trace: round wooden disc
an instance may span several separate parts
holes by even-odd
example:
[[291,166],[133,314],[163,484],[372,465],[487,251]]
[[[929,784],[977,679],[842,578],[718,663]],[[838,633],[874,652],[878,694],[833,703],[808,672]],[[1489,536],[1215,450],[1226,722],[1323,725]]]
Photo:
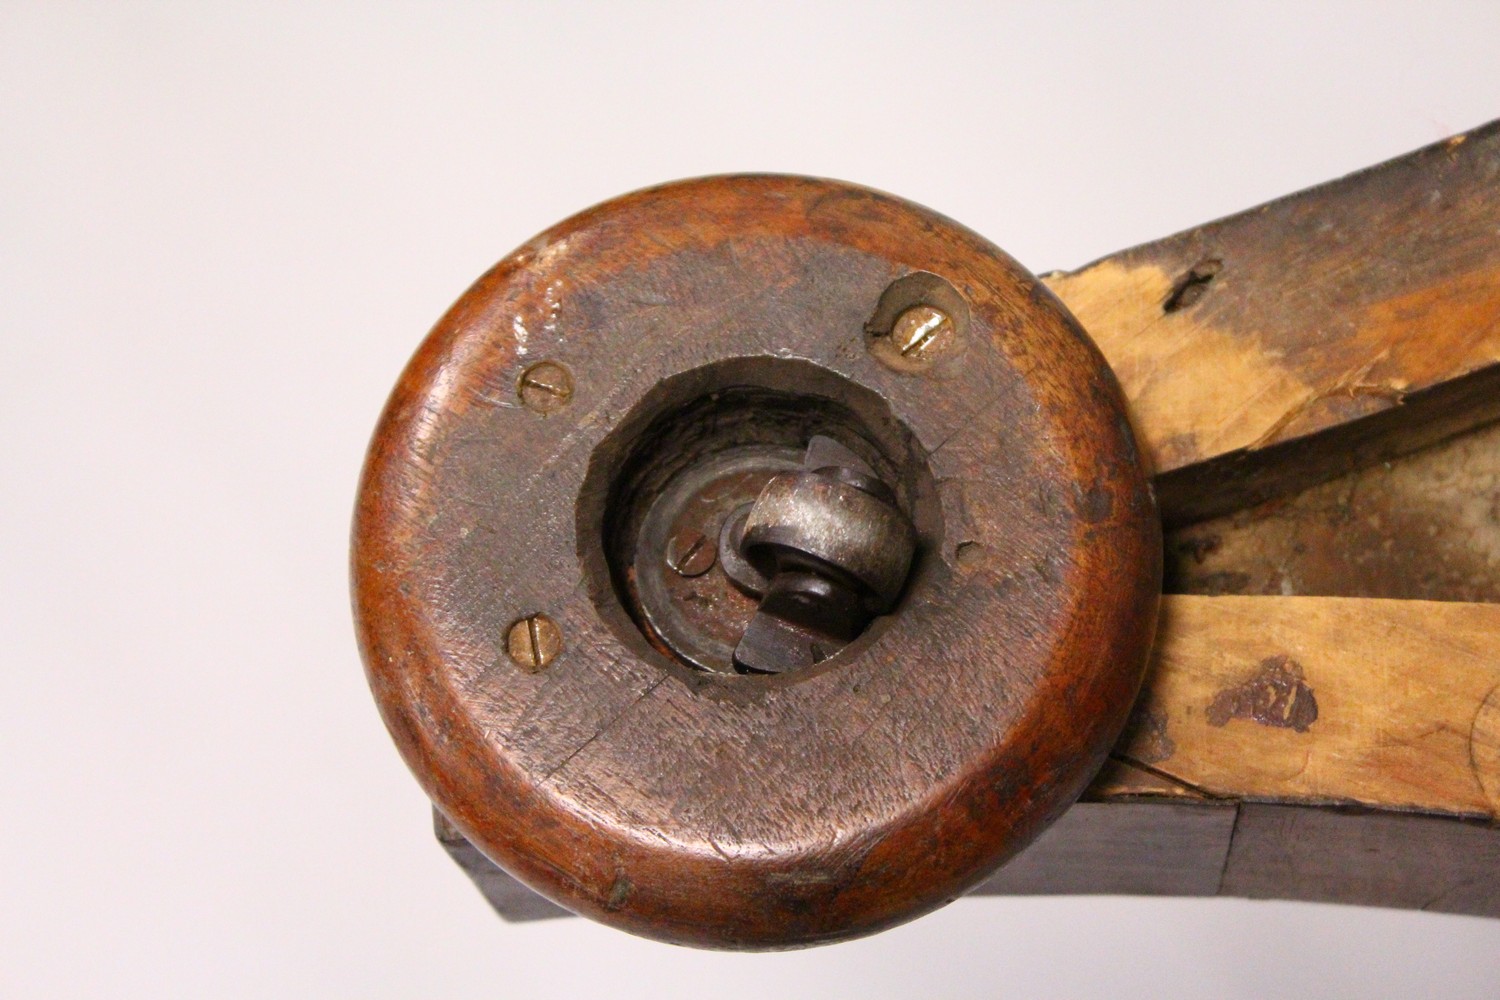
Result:
[[[866,934],[954,900],[1019,850],[1076,798],[1117,738],[1138,688],[1154,629],[1160,572],[1160,525],[1114,377],[1083,331],[1043,286],[996,247],[939,215],[879,193],[823,180],[744,175],[679,183],[626,196],[576,216],[525,245],[478,281],[441,320],[410,363],[379,423],[360,488],[352,551],[358,630],[371,684],[393,738],[430,797],[465,835],[503,868],[565,907],[633,932],[676,942],[735,948],[793,946]],[[697,672],[667,657],[636,628],[603,564],[609,476],[654,398],[708,399],[736,385],[837,400],[893,462],[920,533],[918,566],[897,609],[846,650],[813,668],[769,678]],[[909,354],[887,342],[902,295],[940,304],[956,324]]]

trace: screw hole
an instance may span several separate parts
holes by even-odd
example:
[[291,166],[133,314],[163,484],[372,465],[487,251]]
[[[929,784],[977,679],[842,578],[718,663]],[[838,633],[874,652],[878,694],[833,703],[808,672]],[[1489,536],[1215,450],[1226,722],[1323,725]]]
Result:
[[954,559],[958,569],[965,571],[970,571],[978,568],[986,561],[987,555],[985,548],[981,544],[971,541],[965,541],[958,544],[955,550]]

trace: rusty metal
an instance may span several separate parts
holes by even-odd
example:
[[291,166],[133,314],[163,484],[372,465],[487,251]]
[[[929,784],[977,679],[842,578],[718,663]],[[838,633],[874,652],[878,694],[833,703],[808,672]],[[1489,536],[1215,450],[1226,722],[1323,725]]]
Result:
[[760,599],[760,606],[737,645],[733,657],[737,669],[757,673],[781,673],[818,663],[836,654],[863,631],[871,618],[891,610],[905,582],[915,550],[915,529],[895,503],[895,492],[849,449],[826,437],[815,436],[810,442],[800,471],[778,474],[769,481],[741,520],[736,519],[732,544],[767,582],[757,590],[751,590],[744,579],[734,581]]
[[715,565],[718,555],[717,543],[710,535],[693,528],[685,528],[672,536],[668,541],[665,557],[668,567],[681,576],[690,578],[700,576],[707,572]]

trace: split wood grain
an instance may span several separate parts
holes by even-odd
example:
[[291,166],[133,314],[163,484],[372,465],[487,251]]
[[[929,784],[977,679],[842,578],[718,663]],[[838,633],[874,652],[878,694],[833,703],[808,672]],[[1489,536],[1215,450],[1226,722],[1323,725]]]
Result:
[[1176,235],[1112,255],[1074,272],[1046,275],[1044,280],[1082,322],[1121,380],[1144,452],[1156,471],[1165,520],[1186,523],[1239,508],[1420,447],[1500,416],[1500,129],[1498,122],[1393,161]]

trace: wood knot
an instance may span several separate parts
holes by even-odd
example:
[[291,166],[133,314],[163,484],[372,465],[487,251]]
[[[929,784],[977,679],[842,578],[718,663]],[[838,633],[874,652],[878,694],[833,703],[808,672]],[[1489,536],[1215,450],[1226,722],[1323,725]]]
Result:
[[1306,684],[1302,666],[1285,654],[1263,660],[1254,676],[1240,684],[1222,690],[1214,697],[1206,712],[1207,722],[1216,727],[1223,727],[1232,719],[1243,719],[1274,728],[1288,728],[1305,733],[1318,718],[1318,709],[1313,690]]
[[1209,285],[1222,269],[1222,261],[1215,259],[1207,259],[1196,264],[1174,282],[1171,290],[1163,303],[1163,312],[1169,314],[1194,304],[1206,293]]

